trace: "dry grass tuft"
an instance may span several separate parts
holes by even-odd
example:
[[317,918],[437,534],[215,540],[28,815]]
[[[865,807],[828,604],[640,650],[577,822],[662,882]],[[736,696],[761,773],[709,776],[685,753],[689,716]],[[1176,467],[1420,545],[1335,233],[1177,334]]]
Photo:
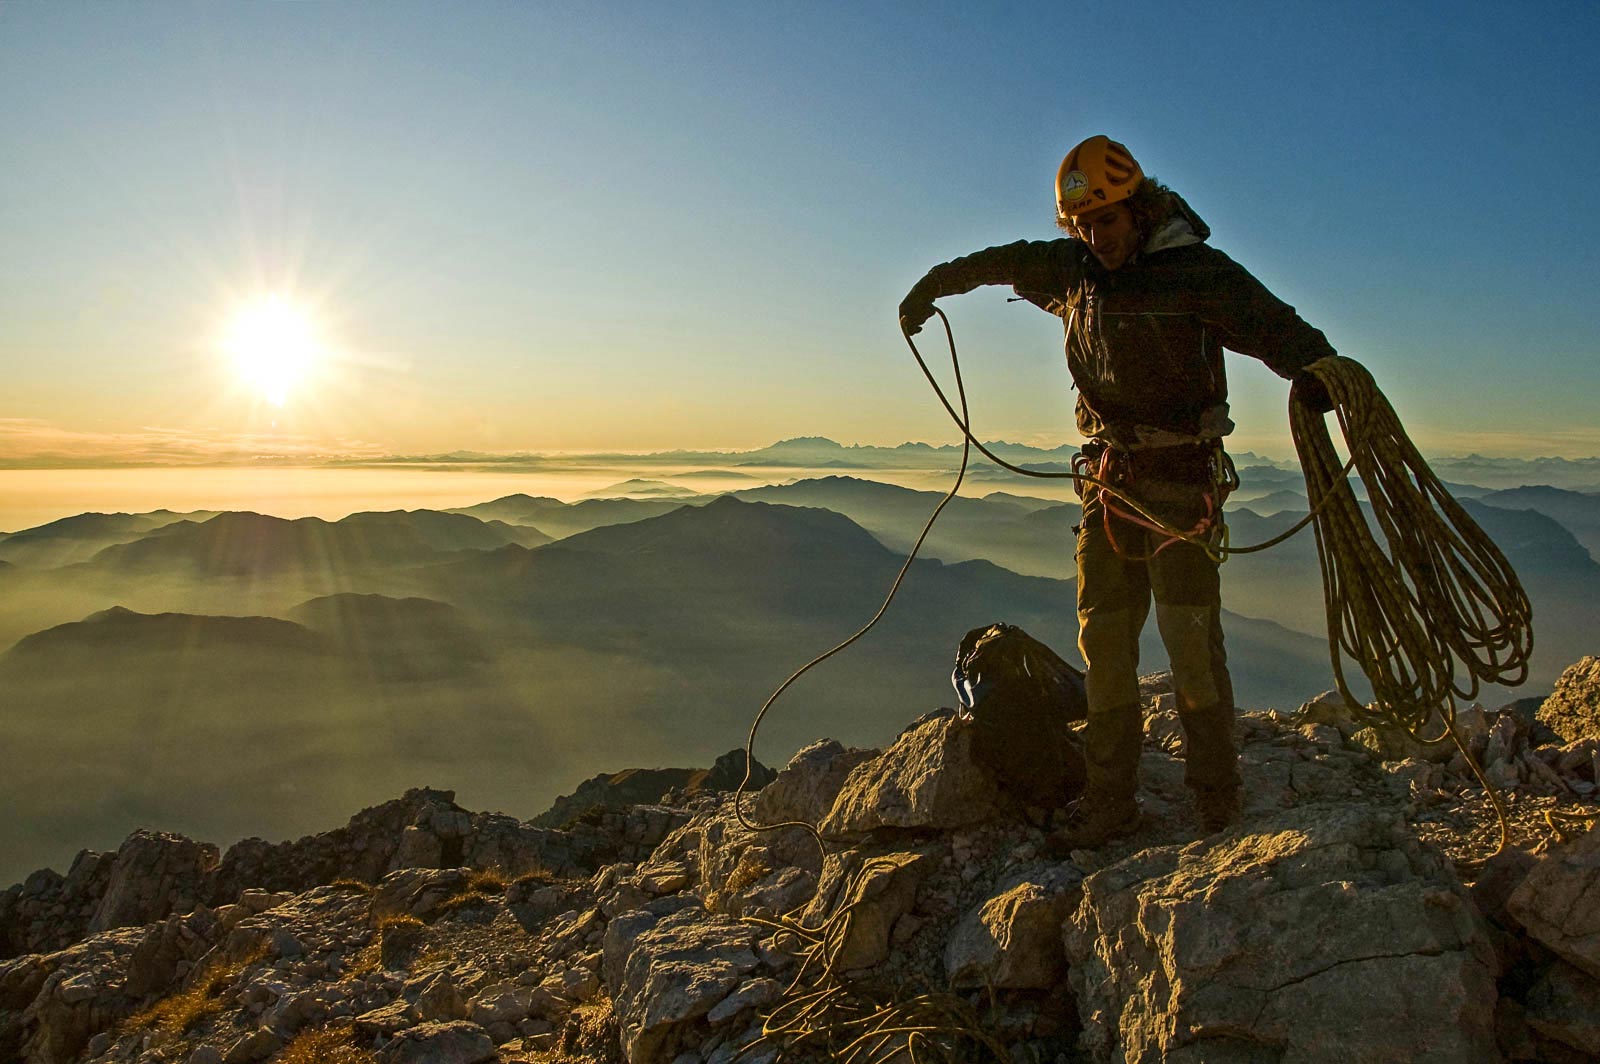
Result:
[[328,886],[370,896],[376,889],[373,884],[358,879],[343,877],[332,881]]
[[353,1026],[345,1025],[302,1031],[275,1058],[274,1064],[377,1064],[378,1059],[371,1051],[355,1046]]
[[439,905],[439,913],[446,914],[466,908],[492,903],[495,898],[504,895],[510,883],[505,871],[497,866],[475,871],[456,894]]
[[553,869],[542,866],[536,866],[516,876],[512,881],[511,886],[522,888],[535,884],[541,886],[549,885],[557,882],[559,878]]
[[425,926],[422,920],[412,915],[404,913],[400,914],[386,914],[378,917],[373,923],[373,927],[380,935],[393,929],[408,928],[421,928]]
[[266,958],[267,944],[263,943],[241,959],[212,966],[189,987],[136,1012],[122,1022],[123,1032],[152,1029],[171,1034],[184,1034],[207,1017],[220,1011],[224,1005],[223,994],[246,969]]
[[772,868],[765,860],[748,851],[741,858],[738,864],[724,883],[723,893],[731,895],[736,894],[771,874]]

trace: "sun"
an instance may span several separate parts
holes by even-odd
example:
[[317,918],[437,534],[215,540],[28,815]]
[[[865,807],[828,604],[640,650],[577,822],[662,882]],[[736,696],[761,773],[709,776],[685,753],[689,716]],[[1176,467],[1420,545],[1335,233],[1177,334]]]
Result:
[[279,295],[273,294],[259,297],[244,305],[236,312],[226,330],[223,346],[243,380],[269,403],[281,407],[286,403],[291,393],[305,378],[317,359],[319,344],[311,319],[304,310]]

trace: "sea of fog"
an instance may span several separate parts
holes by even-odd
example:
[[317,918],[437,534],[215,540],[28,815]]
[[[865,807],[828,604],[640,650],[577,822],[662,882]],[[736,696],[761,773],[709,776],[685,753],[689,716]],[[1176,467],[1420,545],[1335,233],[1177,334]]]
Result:
[[[446,465],[363,467],[215,467],[75,469],[0,469],[0,532],[13,532],[84,512],[244,510],[286,518],[313,516],[333,520],[360,511],[463,507],[518,493],[570,501],[605,495],[651,496],[649,491],[609,490],[636,478],[655,481],[705,494],[840,474],[840,470],[750,467],[737,470],[707,470],[702,466],[580,464],[565,468],[512,471]],[[855,474],[920,490],[948,490],[954,479],[952,472],[873,470]],[[1059,483],[1039,481],[1017,486],[969,479],[961,494],[979,496],[1001,489],[1045,498],[1066,499],[1072,493]]]

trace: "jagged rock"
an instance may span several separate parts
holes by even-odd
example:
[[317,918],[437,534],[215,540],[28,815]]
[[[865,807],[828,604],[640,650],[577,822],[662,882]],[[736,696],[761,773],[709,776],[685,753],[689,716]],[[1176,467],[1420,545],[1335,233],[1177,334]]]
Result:
[[482,1027],[467,1020],[447,1023],[422,1024],[401,1032],[377,1054],[382,1064],[476,1064],[497,1059],[495,1046],[488,1032]]
[[1594,1054],[1600,1049],[1600,980],[1573,966],[1557,960],[1528,992],[1525,1010],[1525,1021],[1538,1033],[1578,1051]]
[[639,868],[635,878],[641,890],[652,897],[675,893],[689,887],[693,881],[690,871],[686,865],[677,861],[648,862]]
[[1358,719],[1356,707],[1350,703],[1337,691],[1330,690],[1323,692],[1302,705],[1296,715],[1297,722],[1303,724],[1320,724],[1334,727],[1347,739],[1365,725]]
[[147,928],[128,965],[124,988],[127,993],[140,998],[176,981],[180,966],[186,963],[191,967],[209,948],[220,927],[220,922],[211,910],[202,907],[189,914],[171,917]]
[[28,999],[18,1012],[12,1014],[9,1023],[0,1022],[0,1060],[16,1060],[36,1064],[65,1064],[76,1059],[92,1037],[132,1013],[136,1001],[124,992],[121,975],[143,937],[142,929],[120,928],[96,934],[66,949],[46,955],[21,958],[0,969],[0,996],[12,1003]]
[[467,1016],[466,1002],[450,971],[441,971],[418,977],[414,982],[419,988],[415,1000],[415,1005],[419,1020],[426,1022],[439,1022],[463,1019]]
[[[1336,730],[1342,738],[1383,761],[1404,761],[1410,759],[1431,763],[1446,763],[1456,754],[1456,746],[1449,741],[1423,743],[1414,738],[1403,729],[1391,724],[1375,721],[1364,713],[1364,708],[1350,703],[1338,691],[1326,691],[1301,706],[1295,718],[1300,725],[1319,725]],[[1475,754],[1481,756],[1483,735],[1491,722],[1482,707],[1475,703],[1457,713],[1455,726],[1464,743],[1470,747],[1476,742]],[[1428,737],[1445,735],[1444,722],[1437,720],[1420,731]]]
[[265,1060],[283,1047],[283,1041],[275,1032],[265,1029],[259,1029],[241,1036],[222,1054],[222,1064],[250,1064]]
[[[353,1019],[355,1030],[363,1036],[390,1036],[415,1025],[423,1018],[416,1006],[402,998],[360,1014]],[[269,1023],[276,1028],[288,1031],[297,1030],[300,1024],[280,1014]]]
[[486,1027],[497,1022],[502,1022],[514,1024],[528,1017],[532,1009],[532,990],[509,983],[500,983],[483,988],[468,1005],[468,1015],[471,1020]]
[[602,978],[614,998],[622,992],[628,960],[639,937],[669,915],[694,906],[694,899],[680,896],[657,899],[636,910],[622,913],[608,922],[602,944]]
[[412,868],[439,869],[443,854],[444,842],[426,828],[413,824],[404,828],[399,844],[390,863],[390,870]]
[[992,776],[973,761],[971,754],[972,730],[962,727],[953,713],[938,713],[914,723],[883,753],[860,764],[851,772],[820,829],[825,837],[835,839],[856,836],[884,827],[938,829],[952,829],[995,818],[999,790]]
[[888,958],[895,923],[912,909],[918,888],[936,863],[926,851],[894,852],[869,855],[861,851],[847,851],[842,854],[830,854],[825,861],[818,892],[802,918],[805,925],[813,928],[845,909],[851,911],[846,934],[835,955],[834,965],[842,971],[876,966]]
[[815,825],[827,815],[850,773],[862,762],[877,755],[876,750],[847,748],[834,739],[824,739],[806,746],[794,755],[773,781],[765,786],[756,797],[752,807],[752,817],[757,823],[772,824],[788,821],[797,821]]
[[1058,984],[1068,968],[1061,932],[1064,921],[1080,901],[1083,875],[1074,865],[1060,864],[1037,868],[1010,876],[1000,891],[967,913],[953,930],[945,952],[945,968],[951,985],[960,988],[1031,989],[1046,990]]
[[707,1013],[706,1019],[713,1027],[726,1023],[748,1009],[761,1009],[778,1001],[783,995],[783,985],[771,978],[756,978],[745,983],[725,998]]
[[417,788],[394,800],[360,811],[343,827],[288,843],[271,844],[259,839],[244,839],[225,852],[208,900],[214,905],[233,901],[244,890],[256,888],[272,891],[303,890],[342,878],[376,883],[390,867],[407,826],[421,822],[424,810],[431,806],[454,810],[454,792]]
[[1557,681],[1553,692],[1540,707],[1536,719],[1546,725],[1567,742],[1583,739],[1600,739],[1600,657],[1586,656],[1567,668]]
[[377,885],[370,903],[371,911],[380,914],[407,914],[423,918],[430,916],[448,899],[462,892],[472,875],[469,871],[462,869],[403,868],[390,873]]
[[143,924],[172,914],[189,912],[202,895],[204,876],[218,861],[218,848],[174,835],[137,830],[126,839],[116,854],[105,892],[87,928],[91,933],[117,927]]
[[1085,1025],[1082,1043],[1096,1060],[1165,1061],[1328,1059],[1353,1062],[1494,1060],[1494,956],[1480,919],[1442,859],[1407,836],[1398,815],[1375,808],[1310,806],[1278,814],[1194,844],[1147,849],[1084,879],[1082,902],[1066,927],[1069,975]]
[[624,1053],[631,1064],[652,1064],[673,1059],[682,1027],[707,1013],[728,996],[759,963],[754,951],[754,934],[750,927],[699,908],[688,908],[663,918],[637,936],[624,964],[622,984],[614,999]]
[[1600,977],[1600,827],[1594,827],[1580,837],[1551,851],[1530,871],[1505,904],[1508,912],[1526,929],[1528,934],[1565,959],[1595,977]]
[[[708,909],[737,917],[753,907],[765,907],[774,912],[788,911],[772,907],[773,895],[785,869],[800,868],[809,875],[820,869],[820,855],[813,837],[801,827],[755,832],[741,824],[729,799],[700,810],[659,845],[651,863],[681,862],[695,874],[696,888]],[[789,878],[778,893],[793,906],[805,900],[804,891],[811,881]]]
[[[673,792],[689,794],[711,791],[734,791],[744,779],[746,772],[745,750],[738,748],[718,757],[710,769],[678,768],[635,769],[597,775],[581,783],[573,794],[559,797],[550,809],[532,820],[536,826],[555,828],[571,824],[581,816],[599,810],[621,810],[632,806],[657,804]],[[759,790],[774,779],[774,771],[758,761],[752,761],[747,794]]]

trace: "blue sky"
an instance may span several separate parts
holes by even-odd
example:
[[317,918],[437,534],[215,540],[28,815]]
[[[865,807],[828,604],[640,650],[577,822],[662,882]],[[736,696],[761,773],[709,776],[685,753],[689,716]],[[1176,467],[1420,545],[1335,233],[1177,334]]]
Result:
[[[319,452],[733,448],[814,432],[854,443],[955,437],[898,338],[894,307],[928,265],[992,244],[1051,236],[1054,169],[1073,142],[1100,131],[1120,139],[1210,222],[1213,240],[1376,374],[1420,444],[1439,453],[1600,454],[1597,220],[1590,187],[1600,169],[1600,8],[1592,4],[1127,4],[1114,6],[922,4],[0,3],[0,371],[0,462],[44,447],[115,456],[170,434],[176,448],[247,439]],[[1053,444],[1074,439],[1058,321],[992,289],[949,301],[981,435]],[[281,408],[241,389],[216,340],[237,305],[270,291],[304,304],[323,338],[325,365]],[[1231,360],[1239,444],[1284,453],[1284,384],[1244,358]]]

